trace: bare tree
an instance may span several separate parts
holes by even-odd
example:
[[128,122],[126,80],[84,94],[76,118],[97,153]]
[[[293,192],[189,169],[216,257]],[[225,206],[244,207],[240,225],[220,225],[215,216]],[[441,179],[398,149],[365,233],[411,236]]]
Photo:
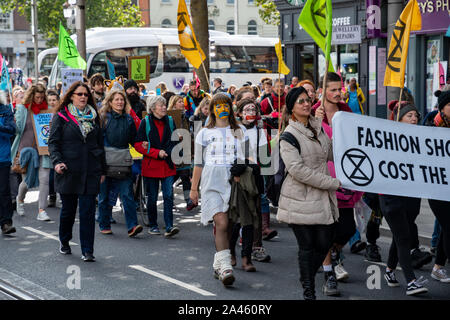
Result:
[[201,82],[201,89],[202,89],[208,92],[210,91],[210,83],[208,83],[210,66],[209,61],[209,41],[208,18],[208,11],[207,0],[191,0],[190,5],[191,17],[193,29],[197,39],[202,49],[206,56],[204,63],[204,66],[207,74],[206,76],[203,66],[198,67],[200,68],[195,70]]

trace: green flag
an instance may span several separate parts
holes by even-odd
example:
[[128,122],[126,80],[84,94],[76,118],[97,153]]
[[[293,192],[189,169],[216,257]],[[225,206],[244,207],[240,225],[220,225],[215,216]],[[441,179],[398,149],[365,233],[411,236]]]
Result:
[[332,27],[332,7],[331,0],[308,0],[303,8],[298,20],[298,22],[324,52],[326,58],[329,62],[329,71],[334,71],[330,56],[331,49]]
[[64,63],[68,66],[75,69],[80,69],[85,70],[87,66],[85,61],[80,55],[74,42],[64,28],[60,21],[59,40],[58,59]]

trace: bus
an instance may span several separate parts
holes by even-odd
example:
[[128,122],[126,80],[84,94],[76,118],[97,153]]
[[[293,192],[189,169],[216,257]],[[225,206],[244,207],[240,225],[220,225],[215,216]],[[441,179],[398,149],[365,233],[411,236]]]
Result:
[[[150,55],[150,82],[145,85],[151,90],[160,82],[164,82],[170,91],[179,92],[184,84],[188,83],[193,77],[193,68],[181,53],[179,45],[178,32],[177,28],[93,28],[86,31],[87,78],[96,73],[102,74],[106,79],[110,79],[113,75],[128,78],[128,57]],[[268,38],[250,35],[230,35],[225,32],[210,30],[210,77],[211,85],[214,78],[221,78],[225,87],[233,84],[240,88],[247,80],[257,85],[262,77],[269,77],[273,79],[277,77],[278,63],[274,47],[278,40],[277,38]],[[55,59],[49,81],[49,87],[55,87],[61,76],[61,68],[66,67]],[[76,43],[76,34],[71,36]]]
[[51,72],[54,62],[57,57],[58,51],[58,47],[53,47],[55,48],[51,48],[41,51],[38,55],[38,66],[39,74],[42,76],[49,76]]

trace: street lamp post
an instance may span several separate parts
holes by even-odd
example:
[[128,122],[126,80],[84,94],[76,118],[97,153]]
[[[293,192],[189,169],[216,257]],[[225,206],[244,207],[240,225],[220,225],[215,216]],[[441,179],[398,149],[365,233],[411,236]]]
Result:
[[77,0],[76,3],[77,4],[76,11],[76,22],[77,44],[77,48],[80,55],[85,61],[86,59],[86,46],[85,13],[85,0]]
[[37,4],[36,0],[32,0],[31,5],[32,5],[31,16],[32,23],[31,28],[32,34],[32,38],[34,45],[34,55],[35,75],[35,84],[37,84],[39,79],[38,60],[38,29]]

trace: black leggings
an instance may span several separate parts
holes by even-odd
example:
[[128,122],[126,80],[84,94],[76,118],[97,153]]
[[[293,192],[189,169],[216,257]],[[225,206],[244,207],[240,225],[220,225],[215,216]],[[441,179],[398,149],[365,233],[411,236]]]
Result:
[[[446,257],[450,257],[450,201],[446,201],[434,200],[429,199],[428,201],[431,209],[436,218],[441,226],[440,240],[441,244]],[[445,264],[445,259],[443,265]]]
[[356,226],[354,218],[354,208],[339,208],[339,217],[338,221],[336,225],[336,230],[335,234],[334,243],[343,246],[352,238],[356,231]]
[[191,185],[190,178],[191,170],[189,169],[185,169],[181,170],[177,170],[174,179],[174,183],[180,178],[182,182],[183,190],[184,191],[190,190],[191,189]]
[[380,195],[380,204],[382,212],[389,226],[393,236],[389,252],[387,267],[392,270],[396,269],[398,263],[400,263],[402,269],[407,283],[411,282],[412,280],[416,279],[411,260],[411,246],[416,230],[413,225],[415,225],[414,221],[417,216],[417,210],[420,210],[420,203],[421,199],[397,196],[385,195]]
[[314,279],[318,269],[321,265],[333,243],[333,239],[335,238],[335,234],[336,224],[326,225],[300,225],[290,224],[297,240],[299,250],[298,253],[298,260],[300,272],[300,282],[302,283],[308,279],[314,285]]
[[[242,244],[241,257],[246,257],[251,260],[252,247],[253,245],[253,237],[254,225],[247,225],[242,227]],[[235,256],[236,252],[235,248],[237,240],[239,237],[241,227],[240,223],[234,223],[232,227],[231,236],[229,241],[230,253]]]

